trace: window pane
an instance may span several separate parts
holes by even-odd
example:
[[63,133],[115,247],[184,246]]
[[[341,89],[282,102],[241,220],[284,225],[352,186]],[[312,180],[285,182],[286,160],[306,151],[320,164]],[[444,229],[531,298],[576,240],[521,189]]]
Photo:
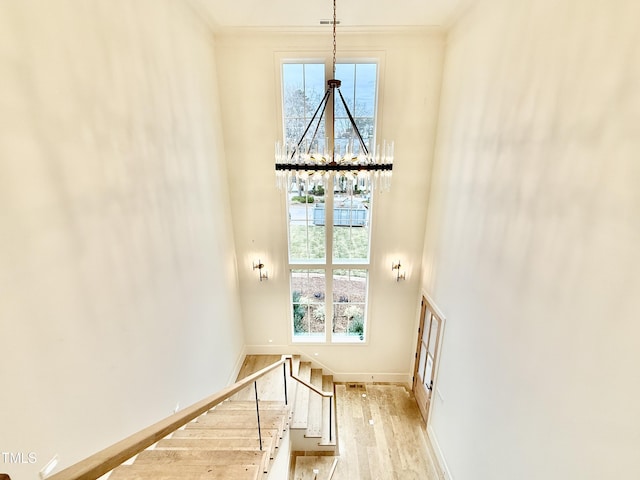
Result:
[[356,64],[355,87],[356,94],[354,112],[355,117],[368,117],[373,118],[375,112],[377,64]]
[[[336,79],[341,80],[341,85],[340,90],[348,107],[352,114],[354,113],[354,102],[355,68],[355,64],[336,64]],[[335,102],[335,118],[347,118],[347,115],[339,95],[336,95],[334,100]]]
[[367,270],[363,269],[335,269],[333,275],[333,338],[339,337],[348,338],[355,340],[364,340],[365,328],[365,312],[367,289]]
[[325,275],[324,270],[308,269],[292,269],[291,274],[292,308],[293,324],[293,331],[294,337],[320,337],[323,341],[325,333]]
[[[353,144],[354,132],[340,96],[337,91],[334,100],[335,113],[334,111],[335,122],[334,131],[336,147],[335,150],[338,155],[343,155],[348,150],[353,153]],[[338,64],[336,67],[336,78],[341,81],[340,91],[350,111],[353,116],[354,108],[353,96],[355,64]]]
[[[349,110],[353,116],[359,132],[367,149],[372,150],[375,126],[374,119],[376,92],[377,64],[337,64],[336,69],[336,76],[342,83],[340,90]],[[352,126],[339,95],[335,100],[335,124],[336,152],[342,156],[347,150],[358,155],[361,151],[361,147],[355,130]]]
[[305,91],[309,102],[312,108],[308,112],[309,119],[319,104],[324,95],[326,88],[324,75],[325,71],[325,66],[322,64],[305,64]]
[[[324,83],[324,64],[283,64],[283,115],[285,138],[296,142],[300,139],[324,95],[325,90]],[[324,125],[321,125],[316,136],[316,142],[324,143],[325,134]],[[320,118],[316,118],[307,140],[311,140],[315,128]]]
[[354,262],[367,261],[369,257],[369,248],[370,228],[369,221],[370,193],[361,182],[343,177],[335,178],[334,188],[333,259],[337,262]]
[[424,376],[424,370],[426,365],[427,349],[423,339],[420,344],[420,357],[419,362],[418,373],[419,379],[423,382],[425,377]]
[[324,187],[321,182],[316,183],[312,181],[293,181],[289,188],[288,199],[289,227],[289,250],[290,262],[316,260],[320,261],[325,259]]
[[304,84],[303,65],[299,64],[283,64],[283,100],[285,123],[287,118],[296,117],[304,117],[304,104],[303,100],[304,92]]
[[429,353],[434,354],[436,349],[437,331],[438,325],[438,321],[434,315],[432,315],[431,320],[429,338]]
[[305,125],[305,120],[302,118],[289,118],[285,126],[285,135],[287,139],[299,139],[304,131]]

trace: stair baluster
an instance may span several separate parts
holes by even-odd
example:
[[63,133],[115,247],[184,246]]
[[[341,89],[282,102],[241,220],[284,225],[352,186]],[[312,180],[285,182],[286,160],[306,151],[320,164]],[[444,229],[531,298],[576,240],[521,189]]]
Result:
[[254,381],[255,401],[256,405],[257,423],[258,427],[258,431],[260,450],[261,452],[263,449],[260,420],[259,405],[258,400],[257,385],[257,381]]
[[287,386],[287,380],[286,363],[283,363],[283,367],[284,385],[284,389],[285,405],[288,405]]

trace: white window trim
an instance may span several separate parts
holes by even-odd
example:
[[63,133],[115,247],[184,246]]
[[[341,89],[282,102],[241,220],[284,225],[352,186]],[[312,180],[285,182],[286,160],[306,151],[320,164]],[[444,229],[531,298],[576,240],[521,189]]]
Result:
[[[370,313],[371,297],[369,293],[371,285],[373,230],[374,197],[372,197],[372,205],[370,219],[369,257],[367,262],[353,263],[333,263],[333,258],[329,258],[332,251],[330,243],[333,235],[326,236],[328,242],[325,246],[325,259],[316,261],[290,261],[288,247],[290,243],[289,234],[289,224],[286,225],[287,237],[286,271],[289,281],[287,300],[289,344],[320,345],[333,345],[364,346],[369,344],[371,332]],[[333,269],[361,269],[367,271],[367,287],[365,307],[365,334],[363,340],[352,339],[348,336],[333,338],[333,300],[327,303],[326,298],[333,294]],[[325,332],[322,342],[317,339],[322,335],[294,335],[293,323],[291,273],[292,269],[325,269]],[[332,59],[328,53],[280,51],[275,53],[275,74],[277,90],[277,118],[283,119],[283,90],[282,65],[286,63],[325,63],[325,80],[334,77],[331,68]],[[347,54],[339,54],[336,59],[337,63],[377,63],[375,128],[376,136],[381,130],[383,95],[383,87],[385,56],[383,51],[375,51],[347,50]],[[325,225],[333,222],[333,195],[331,195],[330,205],[325,204]],[[284,121],[279,121],[277,129],[279,139],[283,137]],[[288,199],[286,194],[283,198],[283,208],[288,211]]]

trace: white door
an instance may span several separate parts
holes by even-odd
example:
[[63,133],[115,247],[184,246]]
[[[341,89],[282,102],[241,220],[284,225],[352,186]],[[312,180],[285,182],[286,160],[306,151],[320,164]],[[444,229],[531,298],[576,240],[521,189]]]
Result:
[[416,353],[416,360],[413,381],[413,391],[420,410],[423,417],[426,423],[428,418],[434,386],[435,372],[442,321],[438,315],[434,313],[433,309],[424,296],[422,299],[420,323]]

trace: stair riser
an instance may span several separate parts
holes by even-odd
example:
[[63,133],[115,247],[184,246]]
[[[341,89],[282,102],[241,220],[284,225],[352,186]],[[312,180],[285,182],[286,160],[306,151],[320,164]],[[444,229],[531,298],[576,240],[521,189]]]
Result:
[[306,436],[306,430],[300,429],[292,429],[289,431],[292,451],[319,451],[336,453],[337,451],[336,445],[321,445],[321,438],[317,437],[311,438]]

